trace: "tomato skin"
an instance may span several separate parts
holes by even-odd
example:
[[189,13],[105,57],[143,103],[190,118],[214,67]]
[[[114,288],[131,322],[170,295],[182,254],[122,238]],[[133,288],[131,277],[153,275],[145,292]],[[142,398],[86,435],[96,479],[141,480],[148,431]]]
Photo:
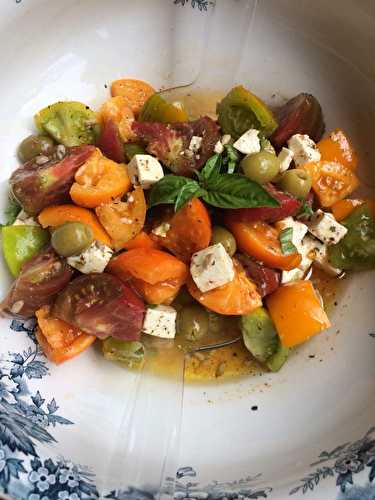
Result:
[[101,128],[101,132],[98,141],[98,146],[105,156],[114,161],[121,164],[124,160],[124,153],[123,142],[121,139],[119,132],[118,127],[112,119],[108,119],[103,122]]
[[74,176],[76,172],[87,160],[95,152],[95,147],[90,145],[83,145],[69,148],[64,159],[60,161],[52,160],[43,165],[38,165],[34,159],[14,171],[9,180],[12,193],[16,199],[27,213],[33,215],[37,215],[42,209],[51,205],[66,202],[69,198],[69,191],[74,181]]
[[272,223],[283,219],[289,216],[294,216],[302,206],[301,202],[292,196],[277,190],[271,183],[265,186],[269,192],[279,203],[281,207],[270,207],[248,208],[227,210],[226,212],[232,216],[234,220],[241,222],[247,222],[262,221]]
[[248,256],[243,254],[236,254],[236,257],[240,262],[243,266],[245,270],[247,275],[257,286],[258,291],[262,298],[270,294],[276,290],[280,285],[281,273],[278,271],[265,266],[259,262],[252,259]]
[[53,316],[66,322],[87,333],[102,339],[110,336],[123,340],[139,340],[141,332],[145,310],[144,304],[131,288],[116,277],[106,273],[97,274],[93,273],[75,278],[57,298],[52,310]]
[[[73,275],[73,270],[67,265],[65,260],[59,257],[52,248],[47,248],[46,250],[34,257],[24,264],[18,277],[0,306],[0,311],[4,314],[11,317],[28,318],[34,315],[35,311],[44,305],[52,303],[55,297],[69,282]],[[22,307],[20,307],[22,301]]]

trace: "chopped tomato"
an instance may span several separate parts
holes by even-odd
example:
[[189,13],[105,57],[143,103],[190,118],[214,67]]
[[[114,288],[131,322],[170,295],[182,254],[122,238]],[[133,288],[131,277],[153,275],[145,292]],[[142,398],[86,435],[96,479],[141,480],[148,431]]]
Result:
[[98,121],[103,124],[108,121],[112,121],[117,127],[121,138],[124,142],[128,142],[134,139],[135,135],[132,129],[132,124],[134,121],[134,114],[130,106],[128,100],[123,96],[119,95],[109,99],[103,104],[98,113]]
[[186,264],[179,260],[175,257],[163,251],[147,248],[137,248],[122,253],[111,260],[107,268],[111,273],[116,274],[117,268],[130,274],[135,278],[142,280],[152,285],[174,278],[186,279],[188,271]]
[[137,236],[123,245],[123,246],[126,250],[130,250],[136,248],[152,248],[156,249],[160,247],[157,244],[146,232],[142,231],[137,235]]
[[61,320],[50,316],[50,306],[44,306],[36,312],[38,327],[36,334],[37,339],[43,350],[50,361],[59,364],[76,356],[88,348],[96,339],[94,335],[89,335]]
[[346,166],[339,163],[323,161],[318,162],[312,162],[301,166],[311,175],[312,181],[312,187],[320,202],[323,207],[330,207],[336,202],[348,196],[359,186],[359,182],[355,174]]
[[317,145],[318,148],[321,154],[321,161],[336,162],[341,164],[353,171],[357,168],[358,162],[358,158],[350,140],[343,130],[339,129],[336,129],[329,134],[329,136],[321,140]]
[[344,199],[336,202],[332,205],[331,209],[334,216],[337,221],[341,221],[351,214],[354,209],[364,203],[364,200],[354,199]]
[[137,236],[143,228],[145,221],[147,208],[143,190],[137,186],[134,191],[130,192],[126,201],[116,200],[110,203],[100,205],[96,209],[96,213],[101,223],[112,238],[114,247],[117,250],[124,248],[125,244]]
[[235,259],[233,259],[235,270],[235,276],[233,280],[227,284],[204,293],[200,291],[191,277],[188,279],[187,286],[190,293],[193,297],[205,307],[219,314],[228,315],[240,315],[247,314],[256,308],[262,306],[262,301],[260,296],[256,289],[256,285],[248,279],[246,273],[240,263]]
[[40,213],[38,218],[39,222],[43,228],[50,227],[55,227],[63,224],[66,222],[81,222],[88,225],[92,228],[95,239],[110,247],[111,247],[112,243],[110,238],[102,226],[94,213],[87,209],[70,204],[64,205],[53,205],[46,208]]
[[282,344],[286,347],[292,347],[306,341],[313,336],[325,329],[331,326],[330,322],[322,306],[319,298],[310,281],[296,281],[282,286],[267,298],[267,304],[269,312],[279,335]]
[[133,79],[120,79],[113,82],[111,88],[111,93],[113,97],[120,96],[124,97],[126,99],[129,106],[135,115],[138,115],[143,106],[150,96],[156,93],[152,86],[145,82],[141,80]]
[[209,245],[212,235],[210,218],[206,208],[199,199],[195,198],[190,201],[180,210],[172,216],[167,216],[169,227],[166,236],[158,236],[152,233],[152,238],[161,246],[167,249],[184,262],[189,262],[194,253],[205,248]]
[[170,305],[179,293],[180,289],[186,282],[186,277],[178,277],[157,283],[153,285],[141,280],[133,278],[130,283],[148,304],[159,304]]
[[71,188],[70,195],[73,201],[78,205],[88,208],[95,208],[102,204],[111,202],[115,198],[120,197],[129,190],[131,185],[126,166],[122,164],[118,164],[103,156],[100,150],[97,148],[95,152],[77,172],[75,176],[75,182]]
[[238,222],[234,221],[232,216],[226,216],[226,224],[234,236],[236,240],[238,248],[243,252],[262,262],[268,267],[286,270],[290,270],[298,266],[301,261],[301,256],[299,253],[285,254],[282,253],[279,240],[279,231],[275,228],[263,222]]

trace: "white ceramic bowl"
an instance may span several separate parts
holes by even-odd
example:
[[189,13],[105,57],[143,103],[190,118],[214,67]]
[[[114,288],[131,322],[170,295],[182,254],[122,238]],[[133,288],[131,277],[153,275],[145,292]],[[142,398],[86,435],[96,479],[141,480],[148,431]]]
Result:
[[[298,349],[279,374],[265,374],[225,384],[185,386],[181,434],[176,424],[178,413],[175,382],[139,377],[105,361],[95,349],[60,367],[51,366],[34,344],[31,325],[1,320],[0,399],[0,489],[12,498],[36,500],[95,498],[141,499],[157,497],[159,464],[167,457],[163,475],[177,476],[176,498],[244,499],[267,498],[278,500],[287,498],[368,500],[375,498],[375,432],[374,363],[375,346],[374,273],[361,273],[350,279],[332,316],[333,328]],[[15,146],[32,128],[32,115],[41,107],[60,99],[79,100],[95,106],[109,95],[105,84],[126,75],[142,78],[159,87],[191,82],[199,73],[203,86],[226,90],[235,82],[244,84],[272,103],[306,90],[320,98],[328,128],[342,127],[351,135],[360,155],[360,176],[368,192],[374,188],[375,57],[375,3],[371,0],[260,0],[251,32],[251,0],[194,0],[0,0],[0,118],[1,206],[5,206],[8,175],[16,165]],[[10,281],[2,263],[0,292],[3,296]],[[163,485],[165,499],[173,496],[173,479]],[[131,405],[140,392],[142,404],[132,418]]]

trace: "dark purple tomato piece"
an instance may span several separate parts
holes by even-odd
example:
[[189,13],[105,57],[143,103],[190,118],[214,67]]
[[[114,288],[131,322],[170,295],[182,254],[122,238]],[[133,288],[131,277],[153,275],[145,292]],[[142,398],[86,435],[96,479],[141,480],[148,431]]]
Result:
[[124,160],[124,145],[119,133],[118,126],[110,119],[106,119],[102,125],[97,145],[105,156],[118,163],[122,163]]
[[24,264],[19,275],[7,295],[0,306],[0,311],[10,317],[28,318],[34,315],[36,310],[45,305],[52,303],[57,293],[66,287],[73,275],[73,271],[71,267],[67,265],[65,260],[61,259],[52,248],[49,248],[31,259]]
[[280,108],[276,114],[279,125],[271,137],[271,142],[276,148],[280,148],[285,145],[290,137],[295,134],[308,134],[316,143],[320,140],[324,132],[325,128],[323,115],[320,103],[313,95],[305,93],[300,93]]
[[97,274],[93,273],[78,277],[71,282],[58,296],[53,307],[52,315],[80,329],[85,332],[96,336],[101,339],[109,337],[130,341],[139,340],[143,324],[145,309],[144,303],[129,287],[116,277],[106,273]]
[[[133,122],[132,128],[139,140],[144,143],[148,152],[156,157],[167,167],[176,174],[186,176],[191,176],[194,170],[200,170],[206,162],[214,153],[214,146],[220,137],[219,128],[215,121],[206,116],[190,122],[180,122],[172,124],[168,124],[153,122]],[[194,152],[189,149],[190,142],[193,136],[202,137],[201,145],[198,151]]]
[[240,261],[244,268],[246,273],[250,280],[254,282],[257,287],[258,291],[262,298],[270,294],[276,290],[280,285],[280,280],[281,276],[279,271],[269,268],[265,266],[259,262],[254,260],[248,256],[243,254],[236,254],[236,258]]
[[78,169],[82,166],[95,150],[95,147],[91,145],[84,145],[75,147],[68,148],[65,158],[61,160],[55,159],[51,159],[40,165],[40,158],[37,157],[15,170],[10,178],[10,186],[14,197],[26,212],[33,215],[37,215],[42,209],[52,204],[57,204],[65,202],[69,199],[69,191],[74,181],[74,176]]

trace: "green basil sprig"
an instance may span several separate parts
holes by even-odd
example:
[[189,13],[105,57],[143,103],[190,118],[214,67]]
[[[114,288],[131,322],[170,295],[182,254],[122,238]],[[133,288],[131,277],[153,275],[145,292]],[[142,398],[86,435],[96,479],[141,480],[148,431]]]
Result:
[[285,255],[292,254],[297,252],[297,248],[295,246],[292,241],[293,235],[293,227],[289,227],[284,229],[279,233],[279,239],[281,248],[281,252]]
[[[194,172],[199,180],[187,178],[182,176],[168,175],[164,177],[152,187],[149,201],[150,207],[160,204],[174,204],[175,211],[180,210],[191,198],[200,197],[207,203],[216,207],[229,209],[244,208],[273,207],[278,207],[279,203],[259,184],[242,175],[231,173],[220,173],[223,166],[223,156],[215,153],[206,163],[202,170]],[[233,158],[224,164],[230,170],[235,169]]]

